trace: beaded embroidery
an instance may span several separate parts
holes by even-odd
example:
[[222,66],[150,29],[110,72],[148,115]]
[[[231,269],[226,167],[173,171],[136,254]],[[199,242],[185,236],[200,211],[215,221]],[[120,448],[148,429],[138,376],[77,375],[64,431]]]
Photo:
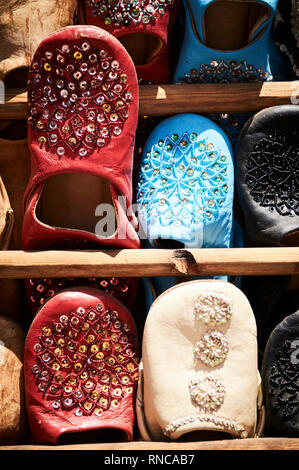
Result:
[[168,425],[163,429],[163,434],[168,437],[179,428],[185,425],[198,421],[202,423],[210,423],[228,431],[229,432],[234,431],[241,438],[248,438],[248,433],[242,425],[233,420],[213,415],[214,414],[192,414],[187,416],[179,418]]
[[292,25],[291,31],[294,37],[297,46],[299,49],[299,1],[297,0],[292,0],[291,17],[291,27]]
[[122,399],[127,396],[131,396],[135,390],[138,378],[138,364],[136,356],[136,339],[130,331],[130,327],[119,318],[117,311],[110,311],[100,302],[96,307],[83,308],[79,307],[68,315],[61,315],[59,321],[49,323],[43,327],[38,341],[33,347],[35,358],[35,364],[32,369],[36,385],[46,400],[51,400],[54,410],[72,411],[76,416],[93,415],[99,416],[106,410],[118,407]]
[[187,83],[191,84],[198,83],[232,83],[268,81],[272,81],[273,77],[267,72],[265,72],[263,68],[256,68],[252,65],[248,64],[246,60],[239,62],[232,60],[229,63],[223,60],[219,61],[213,60],[208,64],[201,64],[198,69],[192,68],[189,73],[186,73],[183,78],[178,79],[180,83]]
[[133,98],[127,84],[127,76],[122,70],[118,61],[109,56],[108,51],[95,49],[87,42],[82,41],[80,45],[63,45],[54,51],[45,52],[42,58],[38,61],[33,62],[30,73],[29,88],[29,96],[30,116],[28,120],[34,130],[39,133],[38,142],[39,146],[56,153],[59,158],[69,154],[72,158],[78,157],[86,158],[95,148],[99,149],[108,144],[111,138],[119,136],[122,132],[124,123],[128,116],[129,101]]
[[114,24],[117,26],[129,26],[131,23],[136,24],[142,24],[146,25],[155,23],[158,15],[163,16],[164,14],[172,4],[174,0],[88,0],[88,4],[92,9],[92,13],[94,17],[98,17],[105,22],[106,25]]
[[189,387],[191,398],[194,403],[203,411],[212,412],[210,411],[215,411],[220,408],[224,401],[225,395],[225,388],[222,382],[217,378],[213,376],[209,375],[207,376],[197,377],[191,380]]
[[[298,355],[297,351],[298,349],[299,339],[298,337],[293,340],[285,340],[281,348],[277,353],[276,359],[270,371],[268,392],[271,397],[271,403],[274,409],[281,412],[282,416],[286,421],[299,416],[299,378]],[[297,346],[292,347],[293,341]],[[294,426],[296,426],[296,422],[294,422]]]
[[104,292],[113,296],[122,302],[126,307],[131,308],[132,298],[131,300],[132,292],[135,292],[137,281],[135,278],[95,278],[88,277],[90,278],[70,278],[52,279],[48,278],[32,279],[28,279],[28,289],[30,289],[29,297],[34,306],[35,310],[39,308],[52,297],[63,290],[80,285],[102,290]]
[[259,206],[267,208],[272,212],[276,211],[279,215],[293,217],[299,214],[299,160],[298,156],[299,148],[299,142],[297,130],[292,131],[284,130],[282,131],[273,131],[259,141],[256,145],[254,151],[249,154],[247,164],[247,174],[246,181],[250,194]]
[[230,299],[222,293],[216,292],[205,292],[199,296],[195,305],[194,310],[194,314],[196,319],[201,321],[205,324],[212,326],[218,326],[227,323],[230,319],[232,315],[232,303]]
[[212,330],[205,333],[201,340],[197,342],[194,351],[195,357],[201,361],[205,364],[210,367],[216,367],[220,365],[225,361],[229,351],[228,339],[224,334],[216,330]]
[[[137,189],[137,201],[145,211],[146,218],[150,226],[159,223],[163,226],[185,227],[197,229],[199,223],[206,223],[217,220],[220,211],[225,202],[229,188],[227,183],[228,159],[226,155],[222,154],[214,144],[206,139],[201,139],[194,131],[189,134],[185,133],[180,137],[177,133],[165,138],[154,145],[144,158],[141,168]],[[168,201],[172,198],[171,205]]]

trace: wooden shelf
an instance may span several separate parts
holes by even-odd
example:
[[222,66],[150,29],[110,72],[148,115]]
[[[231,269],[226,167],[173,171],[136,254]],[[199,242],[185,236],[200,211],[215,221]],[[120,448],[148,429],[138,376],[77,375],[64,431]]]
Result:
[[126,250],[82,251],[46,251],[40,252],[6,251],[0,252],[0,278],[25,278],[29,276],[33,278],[46,277],[58,278],[63,277],[104,277],[108,276],[129,277],[171,276],[186,275],[191,276],[228,275],[294,275],[299,274],[299,247],[297,248],[250,248],[175,250],[154,249]]
[[[157,116],[168,115],[188,112],[205,113],[235,113],[254,112],[274,105],[291,104],[292,97],[299,96],[299,82],[271,82],[269,83],[213,84],[177,85],[146,85],[140,86],[139,114]],[[0,105],[0,120],[6,120],[27,119],[27,94],[25,89],[7,89],[5,103]]]
[[136,450],[140,451],[145,450],[156,451],[161,450],[166,451],[179,451],[186,450],[190,452],[204,450],[216,450],[221,451],[230,450],[234,451],[245,450],[299,450],[299,439],[291,438],[261,438],[257,439],[240,439],[213,441],[207,441],[180,443],[174,442],[170,443],[160,442],[149,442],[137,441],[129,443],[89,444],[63,445],[24,445],[4,446],[0,447],[0,450],[27,450],[31,451],[42,450],[80,450],[113,451],[117,450],[130,452]]

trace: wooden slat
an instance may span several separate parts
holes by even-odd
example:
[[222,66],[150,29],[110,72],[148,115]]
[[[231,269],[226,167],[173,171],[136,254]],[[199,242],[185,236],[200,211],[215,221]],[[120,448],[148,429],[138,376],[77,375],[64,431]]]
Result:
[[198,249],[186,251],[182,250],[143,249],[137,250],[83,251],[51,251],[39,252],[5,251],[0,252],[0,278],[8,278],[71,277],[83,277],[94,276],[98,277],[113,276],[125,277],[146,276],[176,276],[185,274],[189,276],[228,275],[292,275],[299,274],[299,248],[245,248],[243,249]]
[[[299,86],[298,82],[275,82],[271,83],[226,84],[178,85],[146,85],[140,86],[140,104],[139,111],[140,115],[167,115],[187,112],[204,113],[236,113],[253,112],[271,106],[283,104],[291,104],[292,100],[296,104],[296,96],[299,95]],[[0,104],[0,119],[4,120],[13,119],[25,119],[27,116],[27,94],[25,90],[13,90],[7,89],[5,104]]]
[[65,445],[56,446],[38,445],[26,445],[4,446],[0,447],[0,450],[27,450],[31,451],[42,450],[82,450],[111,451],[122,450],[120,451],[146,450],[155,451],[159,450],[168,451],[176,451],[187,450],[191,455],[192,451],[205,450],[216,450],[220,451],[229,450],[299,450],[299,439],[291,438],[261,438],[259,439],[232,440],[214,441],[208,441],[180,443],[176,442],[171,443],[155,442],[147,442],[137,441],[129,443],[89,444]]

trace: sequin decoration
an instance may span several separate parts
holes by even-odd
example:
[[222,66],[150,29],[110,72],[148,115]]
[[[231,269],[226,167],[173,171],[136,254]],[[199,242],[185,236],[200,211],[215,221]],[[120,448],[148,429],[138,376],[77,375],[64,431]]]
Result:
[[163,429],[163,434],[168,437],[178,429],[183,426],[196,422],[211,424],[221,428],[221,430],[225,430],[234,434],[243,439],[248,438],[248,433],[243,425],[233,420],[211,414],[202,413],[197,415],[192,414],[177,419]]
[[56,50],[45,52],[40,60],[33,62],[29,76],[29,104],[30,108],[28,120],[34,130],[38,133],[37,142],[41,148],[56,154],[58,158],[69,157],[87,158],[94,149],[100,149],[108,144],[111,139],[120,135],[128,115],[129,106],[132,96],[127,83],[128,79],[119,62],[109,55],[107,51],[96,49],[83,39],[79,45],[58,45]]
[[213,368],[218,366],[222,364],[226,359],[229,351],[229,346],[227,337],[222,333],[216,330],[212,330],[205,333],[201,340],[197,342],[194,351],[195,357],[205,364],[209,367]]
[[225,388],[222,382],[217,378],[213,376],[209,375],[207,376],[197,377],[191,380],[189,387],[191,398],[192,401],[199,407],[201,411],[207,412],[211,412],[216,411],[221,407],[224,401],[225,395]]
[[169,8],[173,4],[173,0],[88,0],[88,5],[92,10],[92,14],[95,18],[98,17],[105,22],[108,27],[111,23],[117,26],[126,26],[144,24],[142,25],[153,24],[156,22],[158,17],[162,17]]
[[207,139],[201,139],[194,131],[180,135],[174,134],[161,140],[148,151],[141,165],[141,169],[137,186],[137,201],[143,210],[147,224],[174,227],[177,234],[178,228],[187,227],[190,232],[198,230],[199,224],[205,224],[218,219],[220,211],[226,200],[230,190],[227,177],[231,164],[229,158],[219,150],[215,144]]
[[286,421],[295,419],[294,427],[295,426],[299,415],[299,386],[298,347],[299,341],[299,337],[295,337],[291,340],[284,340],[281,348],[277,351],[275,360],[271,368],[269,376],[268,392],[271,398],[271,404],[275,410],[281,414],[282,418]]
[[223,60],[213,60],[208,64],[200,64],[199,69],[193,68],[181,78],[180,77],[179,82],[192,84],[199,83],[234,83],[249,82],[272,81],[274,77],[271,75],[262,68],[257,68],[252,65],[248,64],[246,60],[239,62],[234,60],[227,62]]
[[[297,0],[292,0],[291,5],[292,3],[291,12],[291,19],[290,17],[291,25],[291,32],[293,36],[297,46],[299,49],[299,1]],[[289,23],[287,26],[288,26],[289,29]]]
[[26,288],[33,310],[37,310],[41,307],[52,297],[63,290],[78,286],[79,285],[101,290],[113,296],[119,300],[130,310],[133,306],[137,292],[138,284],[138,279],[134,278],[100,278],[90,277],[88,278],[57,278],[53,279],[47,278],[31,279],[30,278],[26,284]]
[[102,302],[94,306],[86,308],[79,306],[68,314],[62,314],[57,322],[50,322],[41,330],[39,338],[33,348],[35,363],[32,369],[37,389],[43,394],[44,399],[51,402],[51,406],[56,410],[69,411],[76,416],[92,415],[99,416],[107,410],[118,407],[122,399],[133,395],[136,389],[138,378],[138,366],[136,338],[129,325],[123,322],[117,311],[108,310]]
[[224,324],[228,322],[231,318],[233,310],[231,301],[228,297],[223,294],[219,292],[214,292],[205,292],[199,296],[195,305],[194,310],[194,314],[197,320],[201,321],[205,324],[212,326],[219,326]]
[[246,183],[250,193],[255,202],[260,206],[266,208],[271,212],[275,212],[282,216],[294,217],[299,215],[299,138],[297,130],[286,130],[269,132],[265,137],[261,138],[255,146],[254,150],[248,155]]

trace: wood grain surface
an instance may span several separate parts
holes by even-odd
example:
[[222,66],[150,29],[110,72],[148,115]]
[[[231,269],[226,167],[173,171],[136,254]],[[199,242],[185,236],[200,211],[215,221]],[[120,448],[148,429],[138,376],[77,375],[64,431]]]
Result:
[[[299,104],[299,83],[295,82],[252,83],[226,84],[164,85],[146,85],[140,86],[139,98],[139,115],[161,116],[188,112],[203,113],[235,113],[254,112],[272,106],[286,104]],[[26,119],[27,115],[27,94],[25,89],[7,89],[5,93],[5,103],[0,105],[0,120]]]
[[185,450],[190,452],[204,450],[232,451],[245,450],[299,450],[299,439],[291,438],[260,438],[260,439],[228,440],[181,443],[174,442],[170,443],[158,442],[149,442],[137,441],[129,443],[86,444],[66,445],[61,446],[53,445],[28,445],[6,446],[0,447],[0,450],[48,450],[78,450],[82,451],[86,450],[107,451],[113,451],[117,450],[130,452],[136,450],[155,451],[159,450],[168,451],[178,451]]
[[292,275],[299,274],[299,248],[235,248],[231,249],[213,249],[171,250],[158,249],[86,251],[48,251],[40,252],[6,251],[0,252],[0,278],[25,278],[29,276],[33,278],[46,277],[58,278],[63,277],[87,277],[91,276],[100,277],[112,276],[121,277],[164,276],[190,275],[194,276],[217,275]]

